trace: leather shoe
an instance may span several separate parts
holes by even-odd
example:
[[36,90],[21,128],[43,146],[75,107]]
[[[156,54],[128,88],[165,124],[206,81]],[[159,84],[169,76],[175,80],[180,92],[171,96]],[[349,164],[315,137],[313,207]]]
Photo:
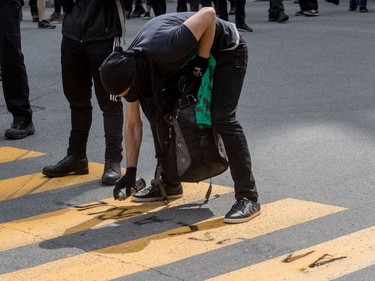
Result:
[[90,173],[89,172],[88,163],[88,161],[86,157],[81,157],[72,155],[68,155],[65,157],[55,165],[49,166],[44,167],[42,173],[48,177],[62,177],[71,174],[81,175]]
[[6,138],[11,139],[21,139],[26,137],[35,133],[35,129],[32,122],[31,121],[27,122],[21,121],[17,121],[13,123],[12,122],[11,128],[6,130],[5,135]]
[[281,23],[288,21],[289,18],[290,17],[283,12],[280,12],[277,19],[278,22]]
[[116,182],[120,179],[121,175],[121,170],[120,163],[118,163],[111,161],[106,161],[104,171],[102,176],[102,180],[101,180],[103,185],[115,185]]
[[243,199],[238,200],[232,207],[230,211],[225,215],[224,220],[225,223],[240,223],[248,221],[254,218],[260,214],[260,204],[252,201],[246,198],[241,198]]

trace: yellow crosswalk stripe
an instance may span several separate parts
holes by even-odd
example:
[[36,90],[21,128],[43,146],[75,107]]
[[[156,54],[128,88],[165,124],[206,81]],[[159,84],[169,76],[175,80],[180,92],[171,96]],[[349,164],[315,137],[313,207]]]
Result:
[[[193,183],[191,184],[184,183],[184,197],[170,202],[168,206],[161,202],[156,202],[145,204],[134,203],[129,200],[123,201],[116,201],[112,199],[107,199],[90,203],[73,208],[69,208],[35,216],[7,223],[0,224],[0,237],[11,237],[11,239],[5,239],[0,242],[0,251],[22,246],[74,233],[81,231],[103,226],[115,222],[128,219],[148,213],[160,211],[162,209],[169,208],[194,202],[204,198],[208,185],[202,182],[198,184]],[[234,192],[232,188],[217,185],[213,185],[212,194],[216,196],[231,192]]]
[[292,199],[284,199],[264,205],[261,215],[249,222],[243,224],[229,225],[224,224],[222,217],[204,221],[192,226],[186,226],[112,246],[92,252],[62,259],[37,266],[1,275],[0,276],[1,281],[12,280],[51,280],[52,275],[54,280],[108,280],[118,278],[184,259],[190,257],[232,245],[239,242],[256,237],[328,215],[345,210],[345,208]]
[[375,226],[373,226],[330,241],[301,250],[291,255],[279,257],[235,271],[208,280],[211,281],[231,280],[258,281],[278,281],[282,280],[295,281],[319,281],[332,280],[365,268],[370,266],[375,265]]
[[104,164],[93,163],[89,162],[89,169],[90,173],[86,175],[81,175],[79,176],[75,175],[63,177],[55,178],[49,178],[45,176],[41,173],[36,173],[17,177],[3,180],[0,180],[0,201],[11,199],[27,195],[34,194],[47,191],[83,183],[100,179],[102,175]]
[[0,163],[10,162],[12,161],[30,158],[41,156],[46,154],[44,153],[33,151],[31,151],[13,147],[0,147]]

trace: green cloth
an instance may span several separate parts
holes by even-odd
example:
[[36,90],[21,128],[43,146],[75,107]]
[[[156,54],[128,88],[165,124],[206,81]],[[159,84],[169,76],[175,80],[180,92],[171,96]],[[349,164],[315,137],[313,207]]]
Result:
[[[201,84],[197,94],[197,101],[195,110],[196,112],[196,123],[200,129],[207,128],[211,127],[212,122],[211,121],[211,97],[212,85],[211,81],[215,71],[216,65],[216,61],[214,57],[210,54],[208,63],[208,67],[204,74],[202,78]],[[182,76],[178,83],[178,86],[181,92],[184,92],[185,87],[188,82],[184,76]],[[184,69],[190,60],[194,59],[198,55],[194,52],[180,69]]]
[[211,127],[212,122],[211,121],[211,107],[212,85],[211,81],[214,74],[216,65],[216,61],[214,57],[210,54],[209,60],[209,64],[208,68],[202,77],[202,81],[197,95],[196,114],[196,122],[200,129],[205,128]]

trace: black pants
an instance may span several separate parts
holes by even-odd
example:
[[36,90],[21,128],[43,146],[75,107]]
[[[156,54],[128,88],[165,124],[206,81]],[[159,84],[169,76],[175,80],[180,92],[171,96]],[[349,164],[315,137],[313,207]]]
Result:
[[152,7],[154,11],[155,16],[158,16],[166,13],[166,1],[164,0],[151,0]]
[[13,122],[30,122],[32,119],[32,111],[29,100],[29,88],[28,81],[23,54],[21,50],[21,44],[20,23],[19,18],[21,6],[20,3],[13,3],[0,6],[0,64],[2,72],[2,79],[4,96],[8,111],[13,115]]
[[[245,23],[245,16],[246,18],[245,10],[246,0],[235,0],[235,23],[236,25],[240,25]],[[216,0],[216,8],[218,16],[222,19],[228,21],[228,11],[227,4],[228,6],[227,0]]]
[[116,162],[121,162],[122,158],[122,147],[123,109],[121,101],[111,101],[109,92],[108,94],[103,87],[100,79],[99,68],[104,59],[112,52],[114,39],[90,42],[79,42],[63,37],[61,49],[62,76],[64,93],[70,105],[71,113],[71,122],[72,128],[70,133],[68,154],[82,156],[86,155],[86,147],[90,128],[92,121],[92,106],[91,102],[93,81],[94,83],[96,97],[100,108],[103,113],[105,140],[106,147],[105,152],[105,160],[112,160]]
[[188,11],[194,12],[200,11],[199,10],[199,6],[201,3],[202,7],[212,7],[211,0],[189,0],[191,1],[185,0],[178,0],[177,3],[177,12],[188,12],[187,5],[188,1],[190,5],[190,10]]
[[[248,57],[248,48],[243,38],[241,38],[240,43],[237,49],[230,51],[223,51],[215,55],[216,63],[216,67],[213,82],[211,110],[212,125],[221,136],[224,143],[229,162],[230,173],[234,182],[235,196],[237,200],[245,197],[254,200],[258,199],[258,194],[252,170],[252,163],[246,138],[241,125],[236,118],[236,113],[238,104],[247,67]],[[156,156],[161,158],[165,153],[164,141],[169,133],[166,124],[162,122],[151,126],[155,144]],[[167,180],[168,182],[167,175],[164,175]]]
[[[177,3],[177,7],[176,11],[179,12],[188,12],[187,5],[188,0],[178,0]],[[189,11],[193,12],[197,12],[199,9],[199,5],[200,1],[198,0],[190,0],[189,2],[190,6],[190,10]]]

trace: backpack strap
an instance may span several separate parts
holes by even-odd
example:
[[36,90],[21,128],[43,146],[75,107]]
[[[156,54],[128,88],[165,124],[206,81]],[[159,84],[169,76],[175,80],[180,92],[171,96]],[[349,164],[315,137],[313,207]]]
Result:
[[116,0],[117,11],[118,11],[121,26],[122,32],[122,36],[124,45],[125,47],[125,35],[126,31],[125,26],[125,19],[123,9],[120,0]]
[[164,204],[167,205],[169,204],[169,202],[166,191],[164,185],[164,184],[161,179],[161,175],[162,169],[161,165],[158,165],[156,169],[155,176],[155,177],[151,182],[151,183],[153,186],[157,186],[160,188]]

